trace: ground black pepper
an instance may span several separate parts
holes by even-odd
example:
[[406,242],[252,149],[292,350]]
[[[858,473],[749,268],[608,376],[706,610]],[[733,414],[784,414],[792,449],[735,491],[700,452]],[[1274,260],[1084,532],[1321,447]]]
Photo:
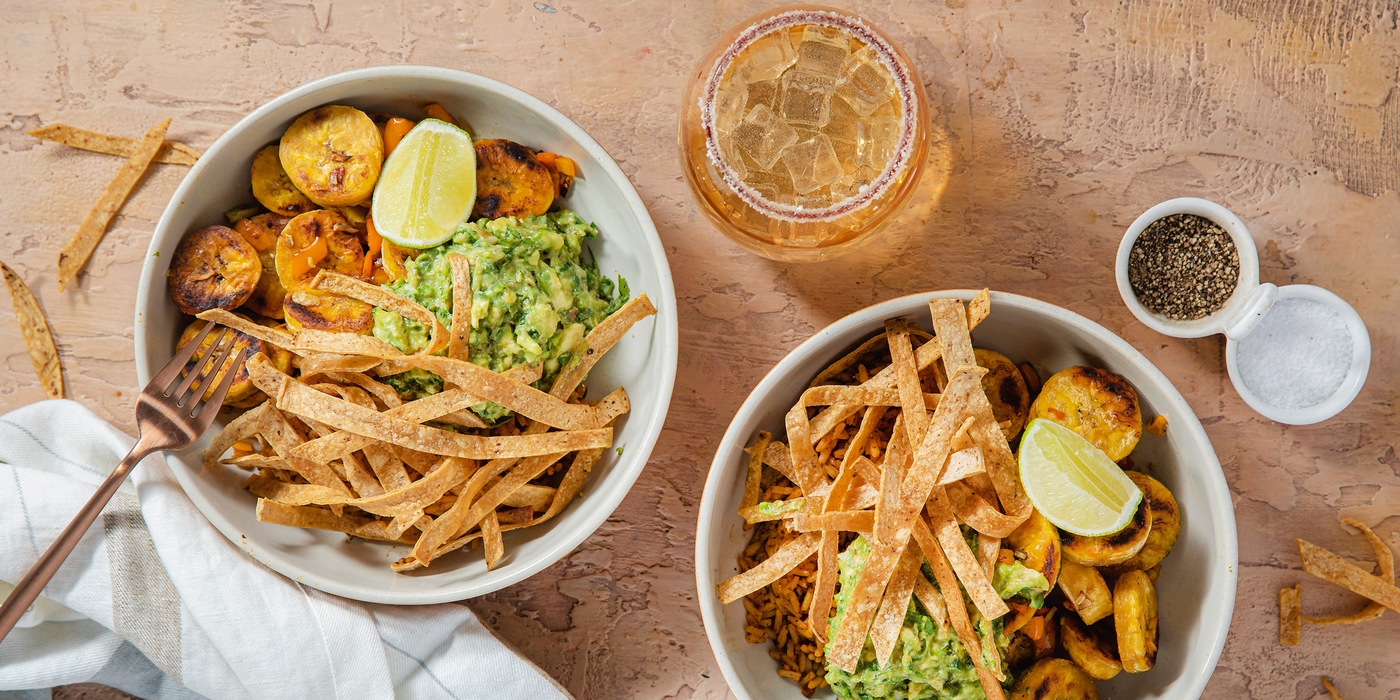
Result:
[[1239,253],[1229,234],[1215,222],[1196,214],[1173,214],[1154,221],[1144,229],[1131,248],[1128,261],[1128,276],[1131,287],[1139,302],[1150,311],[1177,320],[1196,320],[1222,308],[1236,287],[1239,274]]

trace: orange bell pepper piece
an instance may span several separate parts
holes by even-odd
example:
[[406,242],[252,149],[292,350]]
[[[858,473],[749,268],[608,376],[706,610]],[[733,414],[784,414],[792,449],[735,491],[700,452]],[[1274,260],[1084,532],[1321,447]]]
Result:
[[444,107],[438,103],[432,103],[424,107],[424,111],[429,117],[457,126],[461,126]]
[[273,244],[273,240],[261,229],[253,225],[250,218],[245,218],[237,222],[234,227],[237,232],[241,235],[257,250],[261,252],[267,249]]
[[316,267],[318,263],[328,255],[328,246],[325,240],[318,236],[313,243],[295,254],[292,259],[291,268],[293,276],[301,277]]
[[384,135],[385,145],[385,157],[387,158],[411,129],[415,127],[417,123],[410,120],[395,117],[391,117],[385,127]]
[[383,242],[383,238],[378,234],[373,222],[372,213],[366,217],[367,236],[369,249],[365,256],[362,272],[362,277],[369,278],[373,277],[375,259],[381,256]]

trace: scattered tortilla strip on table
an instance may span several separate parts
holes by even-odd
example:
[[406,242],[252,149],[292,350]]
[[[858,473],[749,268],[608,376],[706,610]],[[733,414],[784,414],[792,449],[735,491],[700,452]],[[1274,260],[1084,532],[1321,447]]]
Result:
[[[50,124],[24,133],[39,139],[59,143],[84,150],[125,157],[130,157],[137,154],[142,144],[142,140],[104,134],[61,124]],[[152,159],[152,162],[190,166],[195,164],[201,154],[187,145],[179,142],[163,141]]]
[[[1342,522],[1361,531],[1372,547],[1377,558],[1377,573],[1384,582],[1395,585],[1395,567],[1393,553],[1380,537],[1364,524],[1353,519],[1343,518]],[[1349,615],[1322,618],[1302,617],[1303,621],[1314,624],[1326,625],[1331,624],[1356,624],[1380,617],[1386,609],[1381,604],[1371,601],[1359,612]]]
[[787,542],[762,563],[717,585],[717,594],[723,604],[731,603],[777,580],[791,571],[815,553],[820,541],[820,535],[816,533],[805,533]]
[[1342,700],[1341,696],[1338,693],[1333,686],[1329,678],[1322,676],[1321,681],[1332,699],[1335,700]]
[[23,339],[45,394],[49,399],[60,399],[64,397],[62,368],[56,348],[45,317],[37,302],[25,284],[11,268],[0,262],[0,269],[10,293]]
[[1279,641],[1281,645],[1290,646],[1299,646],[1301,642],[1301,606],[1300,602],[1301,584],[1290,588],[1282,588],[1279,592]]
[[1329,551],[1299,538],[1296,542],[1304,570],[1308,573],[1331,582],[1400,613],[1400,588],[1351,564]]
[[111,220],[126,200],[158,151],[163,142],[170,120],[166,119],[148,132],[141,140],[132,154],[128,158],[92,209],[88,213],[72,238],[60,253],[57,264],[60,291],[64,290],[79,274],[102,238]]

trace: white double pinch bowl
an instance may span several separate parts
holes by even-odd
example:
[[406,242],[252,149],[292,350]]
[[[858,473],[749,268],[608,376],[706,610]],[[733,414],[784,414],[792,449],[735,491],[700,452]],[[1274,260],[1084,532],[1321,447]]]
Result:
[[[1347,407],[1358,394],[1368,374],[1371,353],[1369,337],[1364,323],[1351,305],[1328,290],[1310,285],[1288,285],[1281,288],[1271,283],[1260,283],[1258,254],[1251,233],[1239,218],[1221,205],[1199,198],[1177,198],[1160,203],[1140,215],[1127,230],[1120,244],[1115,265],[1115,275],[1120,295],[1133,315],[1145,325],[1162,334],[1180,338],[1199,338],[1219,333],[1225,335],[1227,368],[1232,384],[1248,405],[1263,416],[1284,424],[1305,425],[1328,419]],[[1255,329],[1279,299],[1305,299],[1319,303],[1331,310],[1343,321],[1351,338],[1352,353],[1346,374],[1331,395],[1317,403],[1299,408],[1285,408],[1270,402],[1249,387],[1243,379],[1239,367],[1240,343]],[[1239,272],[1235,290],[1220,309],[1200,319],[1179,320],[1149,311],[1138,300],[1129,282],[1128,261],[1132,248],[1143,231],[1155,221],[1176,214],[1193,214],[1212,220],[1229,234],[1238,252]]]

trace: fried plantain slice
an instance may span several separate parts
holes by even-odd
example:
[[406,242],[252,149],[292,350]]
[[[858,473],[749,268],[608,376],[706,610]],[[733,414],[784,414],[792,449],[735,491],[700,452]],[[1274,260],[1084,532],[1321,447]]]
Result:
[[1025,426],[1031,403],[1030,394],[1020,370],[1009,359],[997,352],[981,348],[974,348],[977,364],[990,370],[982,377],[982,385],[991,405],[994,417],[1000,423],[1010,423],[1003,430],[1008,440],[1014,439]]
[[370,198],[384,161],[384,142],[379,129],[364,112],[348,106],[328,105],[310,111],[298,117],[283,135],[279,148],[279,160],[292,184],[316,204],[322,206],[347,206],[361,204]]
[[[280,280],[276,268],[276,249],[275,245],[258,252],[262,273],[256,288],[245,304],[245,308],[266,317],[281,320],[284,314],[283,301],[286,291]],[[264,236],[269,241],[276,241],[290,219],[275,213],[265,213],[244,220],[249,227],[257,230],[257,235]]]
[[1093,678],[1076,664],[1066,659],[1054,658],[1047,658],[1039,661],[1022,673],[1010,695],[1010,700],[1100,700]]
[[1124,670],[1131,674],[1149,670],[1154,667],[1158,641],[1158,612],[1155,588],[1148,575],[1142,571],[1132,571],[1119,576],[1114,589],[1114,624],[1117,636],[1119,656]]
[[1179,507],[1172,493],[1158,480],[1142,472],[1126,471],[1127,475],[1143,492],[1145,501],[1149,503],[1151,518],[1150,532],[1142,549],[1130,559],[1123,563],[1104,567],[1104,574],[1117,575],[1133,570],[1146,571],[1158,566],[1173,548],[1181,529],[1181,519]]
[[262,271],[257,250],[234,230],[225,226],[215,225],[198,230],[186,236],[175,249],[167,275],[172,300],[183,313],[194,315],[215,308],[231,310],[245,303],[256,290]]
[[295,330],[303,328],[346,333],[365,333],[373,326],[372,306],[343,296],[300,288],[289,291],[284,300],[284,316],[289,328]]
[[487,139],[474,142],[477,161],[477,195],[471,218],[495,218],[541,215],[547,212],[555,197],[556,185],[549,169],[538,160],[532,150],[518,143],[503,139]]
[[1088,627],[1074,615],[1064,614],[1060,620],[1060,631],[1062,643],[1071,660],[1082,669],[1095,679],[1106,680],[1113,678],[1124,669],[1117,656],[1117,651],[1111,626],[1105,630],[1102,626]]
[[1061,554],[1062,544],[1059,530],[1038,511],[1033,509],[1030,517],[1007,537],[1007,542],[1016,559],[1025,566],[1044,575],[1053,590],[1061,570]]
[[[327,269],[357,277],[363,269],[364,249],[354,227],[339,212],[328,210],[317,210],[292,218],[278,236],[276,250],[276,270],[282,285],[288,290],[300,289],[308,286],[319,269]],[[314,266],[298,268],[294,258],[317,245],[318,239],[325,242],[326,253]]]
[[1136,392],[1123,377],[1108,371],[1086,366],[1075,366],[1057,373],[1045,382],[1041,391],[1031,406],[1029,419],[1046,418],[1073,430],[1101,449],[1115,462],[1127,457],[1140,439],[1143,429],[1140,407]]
[[278,144],[272,144],[264,148],[255,155],[251,169],[251,184],[253,194],[257,201],[272,212],[286,217],[290,217],[313,210],[317,207],[295,186],[283,168],[280,160]]
[[[203,399],[210,398],[232,364],[231,358],[241,348],[246,349],[245,358],[260,352],[265,354],[280,371],[287,372],[291,367],[291,355],[288,351],[230,328],[228,334],[235,346],[225,364],[218,369],[213,381],[208,383],[208,388],[204,393]],[[239,363],[233,381],[225,398],[224,405],[235,405],[251,397],[258,391],[248,374],[245,363]],[[207,355],[217,333],[211,332],[182,371],[183,376],[195,370]],[[177,343],[177,352],[194,339],[207,323],[203,320],[195,320],[182,333]],[[192,385],[196,391],[204,384],[208,377],[207,372]],[[226,337],[223,344],[230,342]]]
[[1112,594],[1103,576],[1097,569],[1077,564],[1071,561],[1065,561],[1062,565],[1058,585],[1070,606],[1086,624],[1093,624],[1113,613]]
[[1151,513],[1149,499],[1143,498],[1128,525],[1118,532],[1103,536],[1080,536],[1067,532],[1063,533],[1063,554],[1066,559],[1085,566],[1104,567],[1126,562],[1143,549],[1150,534],[1151,524]]

